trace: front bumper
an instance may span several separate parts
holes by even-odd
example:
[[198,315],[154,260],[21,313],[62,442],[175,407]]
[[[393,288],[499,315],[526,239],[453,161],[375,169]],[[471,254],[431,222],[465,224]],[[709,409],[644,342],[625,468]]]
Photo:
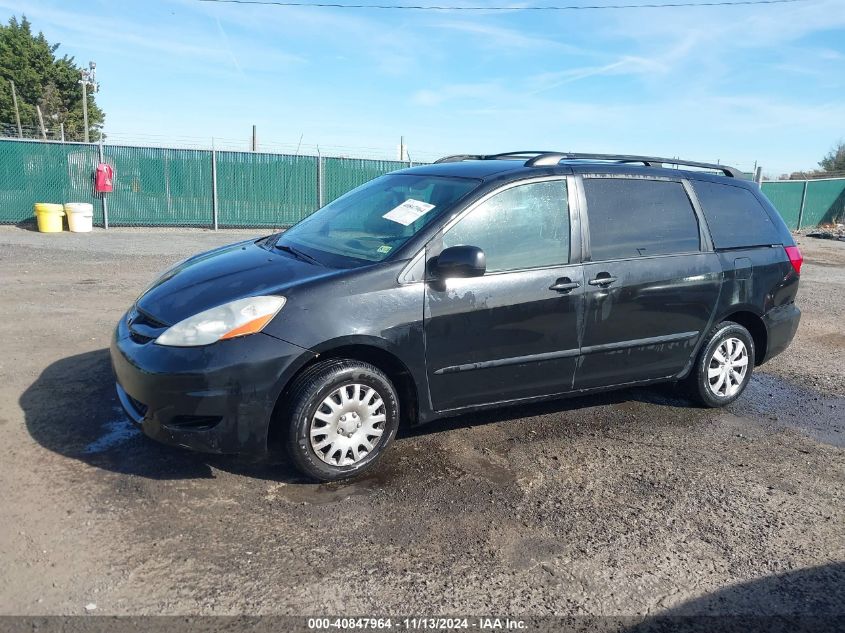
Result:
[[771,309],[762,317],[767,331],[767,348],[764,363],[784,351],[789,345],[793,339],[800,322],[801,312],[795,304],[788,304]]
[[160,346],[151,341],[137,342],[130,337],[125,315],[115,330],[110,349],[118,396],[126,413],[151,438],[164,443],[212,453],[260,454],[267,450],[268,429],[275,404],[284,386],[292,376],[313,354],[299,347],[263,333],[219,342],[209,346],[186,348]]

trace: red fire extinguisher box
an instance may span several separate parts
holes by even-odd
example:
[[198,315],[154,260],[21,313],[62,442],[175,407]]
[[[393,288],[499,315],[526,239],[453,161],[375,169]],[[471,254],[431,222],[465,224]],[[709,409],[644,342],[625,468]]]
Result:
[[114,171],[112,166],[106,163],[99,163],[96,168],[95,173],[95,192],[102,193],[113,192]]

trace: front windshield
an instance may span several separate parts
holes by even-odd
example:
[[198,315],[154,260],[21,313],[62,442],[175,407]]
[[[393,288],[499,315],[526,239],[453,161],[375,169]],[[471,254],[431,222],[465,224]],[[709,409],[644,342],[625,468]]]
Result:
[[314,251],[315,258],[320,259],[320,252],[371,262],[382,261],[406,242],[436,217],[441,211],[454,203],[478,186],[479,181],[470,179],[415,175],[389,174],[368,182],[330,203],[285,232],[276,243],[278,248],[286,246]]

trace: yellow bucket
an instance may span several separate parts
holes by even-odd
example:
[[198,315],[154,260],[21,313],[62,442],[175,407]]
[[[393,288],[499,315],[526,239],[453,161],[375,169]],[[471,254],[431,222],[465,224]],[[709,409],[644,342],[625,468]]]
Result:
[[34,204],[34,212],[37,220],[38,230],[45,233],[59,232],[63,232],[63,225],[62,218],[64,215],[63,205],[59,204],[41,203]]

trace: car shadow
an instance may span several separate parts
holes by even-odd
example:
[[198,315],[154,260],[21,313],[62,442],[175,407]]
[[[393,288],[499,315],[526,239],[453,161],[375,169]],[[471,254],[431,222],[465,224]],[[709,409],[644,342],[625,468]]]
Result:
[[63,358],[49,365],[21,395],[19,403],[23,411],[28,432],[42,446],[54,452],[105,470],[159,480],[212,478],[214,468],[257,477],[289,482],[305,481],[295,471],[284,463],[274,463],[266,459],[259,460],[228,456],[202,454],[160,444],[145,437],[123,412],[116,395],[108,348]]
[[700,407],[684,397],[671,385],[664,383],[643,387],[619,389],[585,395],[565,397],[540,401],[529,404],[503,405],[499,407],[439,419],[418,427],[402,427],[397,438],[426,435],[523,418],[527,418],[624,403],[639,402],[657,406],[686,409],[699,409]]
[[764,633],[790,633],[842,631],[845,623],[845,562],[834,562],[829,564],[772,575],[730,586],[680,604],[657,615],[623,628],[626,633],[650,633],[660,631],[675,631],[687,633]]
[[[163,445],[146,438],[124,413],[116,396],[108,349],[101,349],[64,358],[49,365],[23,393],[19,400],[29,434],[42,446],[54,452],[105,470],[159,480],[213,478],[213,468],[255,478],[288,483],[310,483],[293,469],[281,453],[255,458],[205,454]],[[691,407],[689,402],[672,394],[671,390],[660,387],[651,389],[632,389],[572,399],[550,401],[516,407],[505,407],[439,420],[421,427],[403,428],[397,440],[507,420],[637,400],[671,407]]]

